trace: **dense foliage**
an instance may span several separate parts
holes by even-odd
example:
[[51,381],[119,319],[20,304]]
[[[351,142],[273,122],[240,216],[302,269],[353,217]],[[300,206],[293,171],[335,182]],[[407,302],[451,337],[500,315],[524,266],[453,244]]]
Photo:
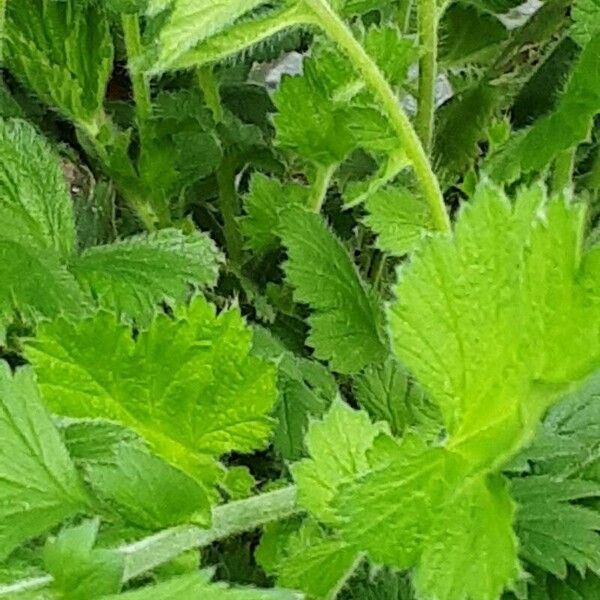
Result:
[[600,5],[599,0],[553,0],[521,6],[514,0],[116,0],[0,0],[2,55],[0,118],[0,596],[20,599],[387,600],[595,600],[600,597]]

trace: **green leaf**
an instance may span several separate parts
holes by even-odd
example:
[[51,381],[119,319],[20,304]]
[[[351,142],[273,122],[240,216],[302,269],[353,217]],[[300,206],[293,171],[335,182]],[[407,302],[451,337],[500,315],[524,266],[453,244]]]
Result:
[[487,464],[510,456],[532,437],[542,412],[559,398],[571,384],[596,370],[600,360],[598,274],[600,252],[582,252],[583,208],[558,199],[546,204],[540,187],[522,191],[513,208],[500,189],[485,183],[462,213],[452,236],[437,236],[424,244],[401,274],[397,292],[398,301],[391,306],[390,317],[395,352],[440,407],[451,438],[451,446],[474,463]]
[[426,203],[413,192],[401,187],[389,187],[378,190],[367,198],[366,203],[367,215],[364,220],[365,224],[377,233],[377,247],[381,250],[394,256],[402,256],[410,252],[426,234],[434,229],[431,213]]
[[188,296],[190,288],[199,289],[215,286],[217,280],[220,256],[213,242],[207,235],[197,232],[187,236],[175,229],[165,229],[154,233],[135,236],[108,245],[92,247],[70,261],[69,267],[81,284],[97,301],[99,305],[134,318],[146,320],[154,313],[160,301],[181,302]]
[[195,521],[198,508],[206,502],[205,489],[193,479],[174,467],[141,449],[121,444],[116,453],[113,464],[92,464],[86,469],[87,477],[95,492],[112,506],[126,521],[144,529],[155,530]]
[[520,567],[517,557],[517,540],[512,528],[514,505],[502,477],[478,480],[467,486],[444,506],[432,530],[428,533],[415,578],[415,588],[419,597],[441,600],[495,600],[500,598],[506,585],[516,580],[520,573]]
[[523,173],[540,171],[547,167],[557,155],[578,145],[588,139],[594,117],[600,110],[600,75],[597,69],[597,58],[600,53],[600,33],[594,36],[586,46],[572,71],[571,76],[554,112],[536,122],[531,128],[521,131],[519,135],[512,138],[498,155],[491,157],[487,170],[495,180],[505,182],[514,181]]
[[590,42],[593,37],[600,33],[600,0],[576,0],[572,9],[572,16],[574,23],[571,30],[571,35],[578,44],[583,47]]
[[390,426],[392,433],[396,436],[401,436],[408,432],[416,430],[427,439],[438,437],[441,427],[441,418],[437,409],[426,396],[420,386],[411,380],[407,372],[395,358],[390,355],[383,363],[370,366],[362,373],[354,378],[354,383],[353,387],[356,399],[361,407],[368,411],[372,418],[377,421],[386,421]]
[[295,184],[284,183],[257,173],[252,177],[249,190],[244,200],[246,215],[240,219],[241,230],[247,239],[247,246],[259,252],[264,252],[279,248],[279,239],[277,233],[279,227],[280,213],[290,206],[306,206],[308,198],[308,188]]
[[10,71],[47,104],[58,109],[66,117],[88,128],[95,129],[97,119],[101,114],[107,83],[113,68],[113,49],[108,20],[104,10],[99,3],[74,0],[57,1],[53,0],[25,0],[17,2],[7,2],[5,60]]
[[324,538],[304,547],[298,548],[280,563],[278,567],[278,584],[287,588],[301,590],[317,600],[334,600],[353,572],[357,563],[361,558],[358,554],[356,548],[344,541],[322,537]]
[[[199,296],[189,307],[176,310],[174,317],[160,315],[134,339],[129,327],[120,323],[112,314],[101,312],[90,318],[76,322],[60,319],[40,326],[37,338],[27,344],[26,354],[35,367],[43,397],[55,413],[76,418],[104,418],[129,427],[147,440],[158,455],[211,486],[217,475],[216,458],[231,451],[248,452],[265,446],[273,426],[268,416],[276,399],[274,368],[259,359],[249,356],[252,335],[235,308],[215,316],[215,309]],[[209,504],[197,507],[209,518]]]
[[63,258],[67,258],[73,251],[75,243],[75,231],[72,204],[58,157],[50,145],[30,124],[20,120],[0,120],[0,220],[4,224],[1,237],[30,243],[37,248],[53,250]]
[[389,82],[396,86],[403,85],[408,78],[410,68],[418,59],[418,49],[413,40],[408,37],[404,37],[398,28],[394,26],[384,26],[382,27],[373,27],[368,30],[364,38],[364,46],[366,51],[377,64]]
[[86,508],[87,502],[83,487],[57,431],[40,401],[31,371],[25,368],[19,369],[13,376],[7,364],[3,362],[0,366],[0,450],[0,560],[6,558],[15,548],[28,539],[41,534],[63,520]]
[[225,30],[242,16],[265,4],[266,0],[171,0],[172,11],[165,25],[160,32],[159,39],[158,68],[166,70],[186,53],[208,38]]
[[288,261],[285,268],[288,280],[295,289],[295,300],[306,303],[314,310],[308,321],[312,329],[307,343],[314,348],[317,358],[329,360],[333,369],[342,373],[356,373],[367,365],[383,359],[387,355],[383,315],[379,299],[361,278],[349,255],[339,240],[334,236],[320,216],[298,208],[286,211],[281,220],[283,242],[288,252]]
[[94,548],[99,524],[97,520],[85,521],[78,526],[65,529],[54,539],[48,540],[44,552],[44,560],[46,568],[53,578],[52,587],[64,600],[90,600],[103,597],[107,594],[113,594],[120,590],[125,563],[123,554],[112,550]]
[[336,400],[323,420],[312,424],[306,438],[306,442],[311,458],[304,459],[292,465],[292,472],[298,487],[298,502],[324,523],[335,524],[337,520],[331,506],[333,500],[340,485],[346,481],[350,481],[369,470],[367,453],[376,437],[386,429],[382,424],[373,424],[366,413],[353,410],[341,400]]
[[511,486],[513,494],[520,507],[518,513],[516,527],[520,542],[520,552],[522,557],[534,565],[563,579],[567,576],[567,565],[571,564],[581,573],[588,569],[600,574],[600,513],[595,509],[574,503],[588,498],[600,498],[600,483],[578,479],[563,479],[542,475],[512,479]]

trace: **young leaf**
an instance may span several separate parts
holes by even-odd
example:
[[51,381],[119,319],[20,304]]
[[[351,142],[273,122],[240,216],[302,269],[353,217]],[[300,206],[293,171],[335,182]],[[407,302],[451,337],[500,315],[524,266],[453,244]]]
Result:
[[185,300],[191,286],[200,289],[214,286],[217,279],[220,255],[211,239],[206,235],[197,232],[188,236],[176,229],[164,229],[154,233],[135,236],[108,245],[92,247],[70,261],[69,267],[84,288],[90,292],[100,305],[130,317],[143,320],[150,317],[161,301],[180,302]]
[[78,526],[65,529],[54,539],[48,540],[44,552],[44,560],[46,568],[53,578],[52,589],[65,600],[88,600],[97,599],[118,592],[121,588],[121,583],[124,570],[124,555],[111,549],[94,549],[98,528],[98,521],[87,521]]
[[[454,447],[474,461],[500,460],[504,452],[514,453],[514,443],[521,445],[532,435],[540,415],[573,382],[594,371],[600,360],[600,348],[598,331],[600,304],[595,286],[600,266],[597,252],[581,252],[583,216],[581,207],[568,205],[560,198],[545,205],[539,188],[521,192],[513,209],[501,191],[485,183],[459,218],[453,237],[435,237],[415,255],[411,264],[402,272],[397,292],[399,300],[391,307],[390,316],[395,351],[440,406]],[[571,348],[568,356],[563,352],[566,343]]]
[[579,45],[583,47],[590,42],[593,37],[600,32],[600,0],[576,0],[572,9],[572,16],[574,23],[571,30],[571,34],[573,38]]
[[91,129],[97,128],[96,120],[101,113],[107,83],[113,67],[113,48],[108,19],[100,3],[75,0],[23,0],[16,2],[7,2],[5,60],[10,71],[47,104],[58,109],[66,117]]
[[20,120],[0,120],[0,219],[3,224],[1,237],[26,242],[37,248],[51,250],[64,259],[72,253],[75,245],[75,231],[72,204],[58,157],[47,141],[30,124]]
[[[113,315],[102,312],[76,323],[61,319],[40,326],[37,338],[28,343],[26,353],[36,369],[43,397],[57,414],[78,418],[104,418],[131,428],[148,441],[158,455],[211,486],[216,476],[217,457],[231,451],[248,452],[263,446],[270,435],[272,424],[268,416],[276,398],[274,368],[249,354],[251,335],[236,309],[228,310],[217,316],[213,307],[199,297],[187,308],[178,309],[173,318],[163,315],[157,316],[147,329],[140,331],[135,341],[128,326],[120,324]],[[197,509],[209,517],[209,505],[207,501]]]
[[520,542],[520,553],[524,559],[561,579],[567,577],[567,565],[571,564],[581,573],[588,569],[600,574],[600,512],[592,508],[576,504],[576,501],[600,497],[600,483],[578,479],[565,480],[544,475],[512,479],[511,486],[513,495],[520,506],[516,526]]
[[318,358],[329,360],[333,369],[342,373],[354,373],[386,356],[386,338],[383,315],[380,303],[374,292],[364,283],[341,242],[334,237],[320,216],[298,208],[286,211],[281,220],[282,240],[288,251],[287,277],[295,289],[295,299],[310,305],[314,312],[308,320],[312,330],[307,342],[313,347]]
[[2,362],[0,366],[0,450],[0,560],[6,558],[15,548],[28,539],[41,534],[50,528],[87,507],[87,500],[80,480],[56,429],[40,401],[31,370],[24,368],[17,370],[13,376],[7,364]]
[[388,187],[379,190],[367,198],[366,203],[367,215],[364,220],[365,224],[378,234],[377,248],[394,256],[402,256],[410,252],[418,243],[427,232],[435,229],[429,208],[424,201],[406,188],[394,187]]
[[311,457],[294,464],[292,470],[295,480],[298,485],[299,502],[321,521],[325,523],[335,523],[337,519],[331,507],[337,489],[344,481],[351,480],[370,470],[366,452],[372,445],[375,438],[386,429],[382,424],[372,424],[366,413],[353,410],[341,400],[337,400],[322,421],[313,423],[307,435],[306,442]]
[[156,530],[181,524],[194,522],[196,513],[206,500],[204,488],[193,479],[169,464],[143,450],[122,444],[118,449],[112,464],[92,464],[86,469],[88,480],[97,494],[115,508],[119,515],[128,522],[145,529]]

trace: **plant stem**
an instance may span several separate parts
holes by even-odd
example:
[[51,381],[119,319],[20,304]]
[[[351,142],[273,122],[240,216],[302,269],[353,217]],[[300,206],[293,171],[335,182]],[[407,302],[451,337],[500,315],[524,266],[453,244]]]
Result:
[[145,125],[151,116],[152,110],[152,104],[149,83],[144,72],[142,72],[135,68],[135,62],[140,59],[143,53],[143,47],[141,39],[139,16],[135,14],[122,14],[122,25],[127,55],[129,70],[133,89],[133,93],[140,132],[141,136]]
[[315,179],[309,200],[309,209],[316,213],[320,212],[327,195],[331,180],[337,168],[337,164],[317,167]]
[[380,102],[401,142],[408,157],[411,161],[425,198],[429,205],[436,228],[442,231],[450,231],[450,222],[439,183],[432,169],[427,156],[416,132],[391,87],[377,66],[354,36],[349,28],[330,6],[326,0],[304,0],[305,5],[313,14],[312,24],[319,26],[345,51],[355,66],[361,73],[366,82]]
[[[173,559],[191,549],[205,547],[215,542],[237,534],[255,529],[271,522],[288,518],[303,512],[296,502],[297,492],[295,485],[217,507],[213,511],[212,528],[204,529],[189,525],[174,527],[130,544],[122,546],[117,549],[125,558],[124,583]],[[53,580],[47,575],[21,581],[7,586],[0,586],[0,597],[7,597],[19,592],[24,592],[47,587]]]
[[405,34],[409,31],[411,15],[412,11],[413,4],[413,0],[403,0],[397,10],[397,16],[396,18],[400,31]]
[[7,0],[0,0],[0,69],[3,65],[3,50],[5,33],[6,21],[6,10]]
[[436,92],[438,43],[438,29],[437,0],[418,0],[418,31],[420,51],[419,70],[418,103],[416,122],[416,127],[427,154],[431,151],[433,135]]
[[556,193],[561,193],[566,189],[571,187],[573,183],[573,175],[574,169],[576,148],[565,151],[558,155],[554,163],[554,168],[552,180],[552,190]]

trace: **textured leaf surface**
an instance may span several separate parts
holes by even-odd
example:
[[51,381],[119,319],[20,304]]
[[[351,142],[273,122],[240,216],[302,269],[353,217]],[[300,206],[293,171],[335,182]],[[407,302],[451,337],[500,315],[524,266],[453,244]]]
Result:
[[3,224],[1,237],[27,242],[40,248],[53,250],[64,259],[73,251],[75,240],[75,231],[71,200],[67,190],[66,182],[57,156],[51,146],[30,124],[20,120],[0,120],[0,218]]
[[148,530],[160,529],[194,521],[196,512],[206,501],[206,491],[191,477],[160,459],[134,447],[122,445],[116,453],[113,464],[93,464],[87,470],[88,478],[96,493],[111,504],[127,522]]
[[312,329],[307,343],[313,347],[318,358],[329,360],[333,369],[343,373],[357,372],[367,365],[382,359],[386,354],[386,337],[383,326],[383,314],[377,296],[362,280],[345,248],[332,234],[320,216],[300,209],[291,209],[282,216],[282,239],[288,251],[288,262],[285,269],[289,281],[295,289],[295,297],[298,301],[306,303],[314,310],[308,321]]
[[459,219],[453,236],[433,238],[402,273],[397,292],[399,300],[391,307],[390,318],[396,352],[440,406],[454,446],[471,459],[477,461],[498,458],[516,442],[531,435],[542,410],[557,399],[557,392],[596,369],[600,358],[599,323],[600,300],[597,287],[599,263],[597,250],[581,254],[583,210],[558,199],[545,206],[540,189],[523,192],[512,208],[500,190],[484,184]]
[[585,46],[594,36],[600,32],[600,0],[576,0],[572,9],[572,16],[574,23],[572,30],[572,36],[579,45]]
[[216,317],[214,308],[198,297],[189,308],[182,308],[174,317],[158,316],[146,330],[142,330],[134,341],[130,328],[121,324],[111,314],[100,312],[91,318],[76,322],[61,319],[41,326],[37,338],[28,344],[27,354],[35,367],[44,399],[56,413],[77,418],[104,418],[128,426],[148,440],[159,455],[208,483],[214,480],[215,458],[230,451],[246,452],[263,447],[273,427],[268,415],[276,398],[274,368],[259,359],[249,356],[251,336],[237,310],[227,310]]
[[94,121],[101,112],[106,87],[113,65],[113,49],[108,20],[102,7],[98,3],[69,0],[57,2],[53,0],[24,0],[17,2],[9,2],[7,8],[7,35],[5,47],[5,60],[9,70],[46,103],[57,108],[66,116],[89,127],[95,127]]
[[13,377],[6,363],[0,363],[0,481],[0,558],[4,558],[15,548],[27,539],[43,533],[64,519],[86,508],[86,499],[79,478],[56,429],[40,401],[31,371],[27,369],[18,370]]
[[513,479],[511,486],[515,499],[520,505],[516,527],[520,541],[520,554],[529,562],[562,579],[567,576],[567,565],[572,564],[581,574],[588,569],[600,574],[600,514],[597,510],[575,503],[582,500],[600,497],[600,483],[581,479],[564,480],[543,475]]
[[198,288],[212,287],[216,282],[220,256],[212,240],[205,234],[197,233],[187,236],[175,229],[164,229],[155,233],[136,236],[108,245],[92,247],[70,262],[70,269],[84,287],[90,291],[100,305],[134,318],[147,318],[154,312],[161,301],[178,302],[184,301],[191,286]]
[[337,400],[322,421],[313,423],[307,435],[306,442],[311,457],[293,464],[292,471],[299,490],[299,502],[321,521],[327,523],[336,523],[336,517],[332,509],[331,504],[340,485],[345,481],[352,480],[369,469],[367,453],[374,440],[385,428],[380,424],[371,423],[366,413],[353,410],[341,400]]
[[369,197],[366,202],[367,216],[363,222],[378,234],[377,243],[378,248],[394,256],[403,256],[412,250],[427,232],[434,229],[430,210],[424,201],[416,195],[405,188],[389,188],[381,189]]

